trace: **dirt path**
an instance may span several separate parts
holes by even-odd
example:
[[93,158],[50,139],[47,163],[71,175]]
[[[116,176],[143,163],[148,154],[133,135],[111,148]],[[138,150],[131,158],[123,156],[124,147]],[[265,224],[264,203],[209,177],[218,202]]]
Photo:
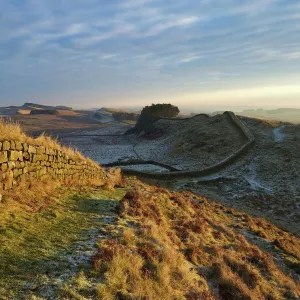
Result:
[[[94,224],[92,227],[83,233],[79,240],[68,249],[60,254],[55,260],[48,262],[48,270],[41,276],[41,274],[37,275],[36,281],[30,282],[26,287],[30,292],[34,291],[33,294],[46,299],[57,299],[57,294],[60,292],[64,293],[64,290],[73,286],[76,281],[77,277],[80,272],[89,273],[92,257],[97,253],[97,242],[104,238],[108,238],[110,234],[105,234],[100,230],[102,227],[107,225],[116,226],[117,217],[115,210],[117,203],[110,200],[111,204],[111,208],[107,207],[106,200],[100,199],[83,199],[87,202],[91,201],[99,201],[99,203],[93,206],[89,212],[93,215],[92,220]],[[93,296],[96,285],[96,283],[89,281],[87,277],[86,293],[91,296],[86,299],[93,299]]]

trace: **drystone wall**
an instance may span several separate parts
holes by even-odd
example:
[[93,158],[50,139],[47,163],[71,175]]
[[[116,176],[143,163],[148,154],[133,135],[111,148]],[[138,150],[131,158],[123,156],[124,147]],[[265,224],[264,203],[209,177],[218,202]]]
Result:
[[[224,112],[224,115],[228,117],[229,121],[235,126],[237,130],[241,132],[245,139],[245,143],[238,149],[230,155],[222,160],[211,166],[202,169],[190,171],[188,170],[181,171],[161,172],[160,173],[149,171],[141,171],[125,169],[124,168],[123,173],[127,175],[131,175],[148,178],[166,180],[183,177],[188,177],[197,176],[197,177],[210,175],[219,171],[225,167],[233,163],[237,160],[244,154],[251,149],[255,141],[255,139],[252,133],[240,119],[232,112]],[[108,166],[120,166],[120,163],[112,163]],[[127,164],[130,165],[130,163]]]
[[33,180],[37,180],[46,176],[56,180],[93,180],[105,183],[107,176],[103,168],[98,165],[93,163],[88,160],[76,156],[72,157],[61,151],[48,148],[44,146],[35,146],[13,140],[0,142],[0,189],[5,191],[10,190],[22,183],[25,185]]

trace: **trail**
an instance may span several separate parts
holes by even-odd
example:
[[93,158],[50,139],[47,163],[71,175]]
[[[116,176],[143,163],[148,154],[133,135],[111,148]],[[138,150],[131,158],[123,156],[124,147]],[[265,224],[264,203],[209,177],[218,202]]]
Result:
[[[24,289],[24,299],[28,299],[28,295],[36,297],[42,297],[42,299],[57,299],[60,292],[69,287],[76,292],[76,284],[74,284],[78,275],[82,271],[88,275],[91,268],[91,260],[97,251],[97,247],[96,243],[102,239],[111,237],[103,228],[110,227],[114,228],[117,224],[118,217],[116,213],[116,208],[119,202],[115,200],[107,200],[92,197],[94,198],[79,199],[79,209],[83,210],[93,225],[87,230],[83,231],[80,237],[67,249],[63,251],[46,263],[45,268],[45,272],[37,274],[34,280],[25,284]],[[94,294],[96,284],[94,280],[90,280],[87,276],[86,287],[86,299],[95,299]]]
[[286,128],[285,127],[285,125],[282,125],[282,126],[275,128],[273,132],[275,141],[276,142],[278,143],[283,142],[284,139],[286,135],[283,132],[282,134],[282,129]]

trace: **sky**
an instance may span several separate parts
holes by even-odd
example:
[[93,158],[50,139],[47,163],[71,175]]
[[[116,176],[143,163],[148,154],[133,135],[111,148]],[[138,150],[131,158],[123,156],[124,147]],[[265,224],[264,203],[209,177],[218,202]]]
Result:
[[234,107],[300,107],[300,0],[113,0],[0,0],[0,106],[17,105],[27,102],[70,105],[74,107],[140,107],[148,104],[166,102],[178,105],[183,109],[200,110],[211,110]]

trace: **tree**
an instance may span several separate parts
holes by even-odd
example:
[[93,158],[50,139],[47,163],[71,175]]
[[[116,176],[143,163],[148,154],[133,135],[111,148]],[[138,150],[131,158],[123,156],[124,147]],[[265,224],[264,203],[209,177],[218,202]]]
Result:
[[152,129],[152,124],[156,121],[161,118],[172,118],[176,117],[179,113],[179,108],[170,104],[152,104],[151,106],[147,106],[143,108],[143,109],[136,125],[136,126],[128,131],[127,134],[141,132],[141,131],[150,132]]
[[145,115],[159,117],[173,118],[177,116],[179,113],[180,112],[178,107],[171,104],[151,104],[153,105],[144,107],[141,113],[141,115]]

